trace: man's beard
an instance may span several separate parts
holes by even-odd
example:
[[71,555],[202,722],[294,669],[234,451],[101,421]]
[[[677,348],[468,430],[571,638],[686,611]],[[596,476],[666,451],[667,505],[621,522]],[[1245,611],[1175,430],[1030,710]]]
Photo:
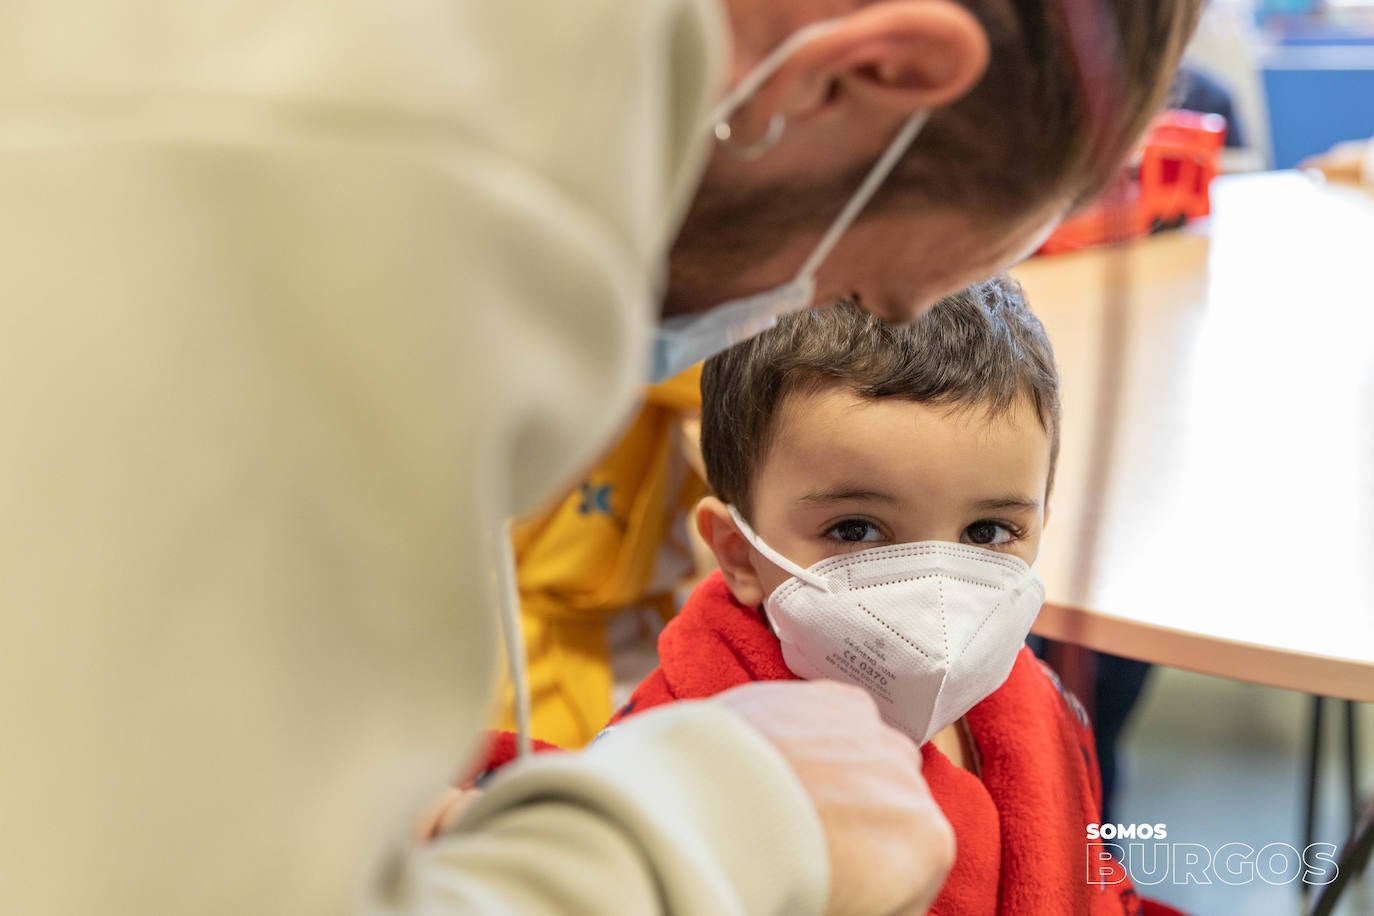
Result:
[[[668,285],[661,303],[661,317],[704,311],[730,299],[761,291],[749,287],[748,276],[759,273],[761,266],[793,253],[798,269],[807,253],[797,254],[788,250],[813,245],[844,203],[843,191],[830,187],[797,188],[781,184],[731,190],[711,181],[708,173],[668,254]],[[791,277],[780,277],[775,282],[782,283]]]

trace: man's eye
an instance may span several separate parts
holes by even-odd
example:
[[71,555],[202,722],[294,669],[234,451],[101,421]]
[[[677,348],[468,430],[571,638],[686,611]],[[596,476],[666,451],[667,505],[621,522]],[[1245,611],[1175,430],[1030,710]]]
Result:
[[1007,525],[989,520],[981,520],[970,525],[964,530],[963,539],[967,543],[983,546],[996,546],[1014,540],[1017,535]]
[[826,532],[826,537],[845,542],[864,542],[881,540],[881,532],[874,523],[859,519],[847,519],[832,525]]

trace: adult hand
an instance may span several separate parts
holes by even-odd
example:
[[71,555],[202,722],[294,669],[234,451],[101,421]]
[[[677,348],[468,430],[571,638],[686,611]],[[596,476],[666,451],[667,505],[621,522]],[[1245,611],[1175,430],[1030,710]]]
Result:
[[954,837],[920,773],[922,757],[911,739],[882,722],[872,699],[858,687],[816,680],[812,682],[761,682],[735,688],[715,698],[763,735],[788,760],[818,812],[826,837],[831,874],[828,916],[885,916],[924,913],[938,893],[954,859]]

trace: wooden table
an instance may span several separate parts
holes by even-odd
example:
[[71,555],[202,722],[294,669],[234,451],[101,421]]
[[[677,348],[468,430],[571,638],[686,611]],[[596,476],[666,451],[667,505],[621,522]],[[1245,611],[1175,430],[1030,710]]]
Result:
[[[1222,178],[1214,187],[1211,224],[1156,236],[1132,246],[1124,257],[1130,279],[1126,306],[1114,313],[1104,300],[1104,275],[1114,255],[1103,250],[1035,259],[1014,270],[1055,343],[1063,380],[1062,452],[1040,564],[1050,600],[1034,628],[1041,635],[1103,651],[1214,675],[1346,699],[1374,701],[1374,198],[1354,187],[1323,186],[1297,173]],[[1119,396],[1102,415],[1103,326],[1115,313],[1120,320]]]

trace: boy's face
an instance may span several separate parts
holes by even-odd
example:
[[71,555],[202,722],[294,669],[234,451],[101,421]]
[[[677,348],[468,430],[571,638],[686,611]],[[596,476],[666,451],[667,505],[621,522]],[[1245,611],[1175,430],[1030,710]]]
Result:
[[[900,543],[934,540],[971,544],[1012,554],[1031,564],[1037,556],[1045,518],[1051,442],[1032,404],[1021,398],[1011,409],[991,419],[982,407],[948,409],[897,398],[863,399],[838,383],[817,393],[791,396],[782,405],[770,449],[753,477],[753,528],[768,545],[804,568],[833,555]],[[790,575],[747,545],[718,500],[704,503],[699,521],[718,558],[732,591],[741,603],[757,605]]]

